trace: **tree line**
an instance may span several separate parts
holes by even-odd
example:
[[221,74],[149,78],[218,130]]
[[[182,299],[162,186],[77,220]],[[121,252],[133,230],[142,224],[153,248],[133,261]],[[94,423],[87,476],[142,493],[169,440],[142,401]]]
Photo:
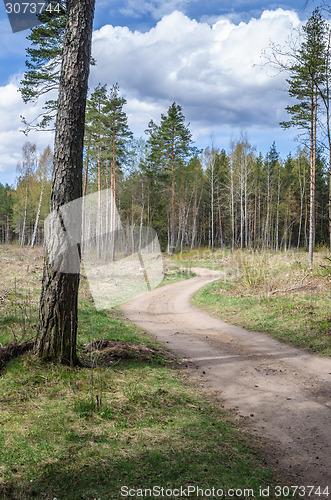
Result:
[[[211,143],[203,150],[198,150],[193,144],[191,132],[180,105],[173,102],[156,123],[152,120],[147,124],[145,138],[135,138],[129,127],[125,109],[126,101],[121,95],[117,84],[108,89],[106,85],[97,85],[87,102],[83,166],[83,195],[104,189],[111,190],[123,225],[134,227],[150,226],[157,231],[163,250],[172,253],[202,246],[215,247],[282,249],[309,247],[310,179],[310,150],[299,146],[294,154],[282,160],[274,142],[265,156],[257,152],[244,134],[232,142],[226,150]],[[52,154],[49,146],[38,159],[35,145],[28,142],[22,148],[22,162],[17,166],[17,187],[0,186],[0,236],[3,244],[15,240],[22,244],[41,244],[43,239],[43,222],[50,210],[50,197]],[[317,244],[328,244],[329,235],[328,218],[328,165],[325,157],[317,151],[316,160],[316,198],[314,218]]]
[[[228,146],[227,151],[212,144],[200,152],[193,146],[191,132],[179,104],[173,103],[156,124],[153,120],[148,123],[145,138],[135,139],[129,128],[125,108],[126,103],[117,84],[108,89],[106,85],[98,84],[87,101],[84,148],[83,194],[107,188],[111,190],[123,223],[137,226],[150,225],[158,232],[164,250],[171,252],[199,246],[229,246],[233,248],[271,248],[275,249],[308,246],[311,252],[315,244],[331,243],[331,176],[330,97],[330,56],[331,36],[330,27],[318,7],[300,31],[291,38],[296,42],[283,47],[273,45],[271,61],[277,68],[287,72],[289,94],[293,103],[286,108],[291,118],[281,123],[284,128],[295,127],[300,130],[300,145],[294,155],[281,159],[274,143],[266,156],[259,155],[244,135]],[[33,29],[29,37],[31,43],[27,51],[27,70],[21,83],[21,93],[25,102],[38,100],[39,96],[57,87],[59,79],[58,63],[61,57],[66,18],[64,2],[62,16],[54,18],[45,13],[44,24]],[[1,228],[1,242],[17,239],[23,244],[32,244],[35,221],[39,220],[37,234],[38,242],[42,241],[42,221],[47,211],[47,188],[38,220],[38,194],[44,181],[33,179],[35,168],[26,167],[24,157],[18,176],[16,191],[6,186],[1,187]],[[49,100],[36,128],[48,128],[58,102]]]

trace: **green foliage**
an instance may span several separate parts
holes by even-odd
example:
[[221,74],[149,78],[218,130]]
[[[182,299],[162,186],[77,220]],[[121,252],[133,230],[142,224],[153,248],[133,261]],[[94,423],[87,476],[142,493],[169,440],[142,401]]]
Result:
[[294,63],[289,67],[290,77],[287,81],[289,85],[289,95],[298,101],[294,104],[286,107],[287,112],[291,115],[291,119],[286,122],[282,122],[281,126],[285,128],[296,127],[310,131],[311,127],[311,123],[315,118],[315,98],[317,101],[318,89],[322,84],[324,68],[326,62],[325,55],[326,46],[325,42],[326,22],[322,17],[320,10],[316,8],[306,24],[303,28],[303,40],[294,58]]
[[7,243],[11,240],[12,233],[11,224],[13,214],[14,198],[14,193],[11,187],[7,183],[4,187],[0,182],[0,240],[2,244]]
[[110,180],[112,176],[122,177],[123,171],[130,162],[130,150],[129,145],[132,138],[133,137],[128,125],[127,116],[123,108],[126,104],[126,100],[120,96],[119,86],[115,84],[108,93],[107,86],[99,83],[92,93],[87,102],[85,133],[85,169],[89,168],[89,189],[94,190],[99,184],[102,189],[110,186]]
[[[65,8],[65,1],[61,0],[56,3],[60,4],[60,15],[44,11],[39,17],[42,24],[32,28],[30,35],[26,38],[32,43],[26,50],[26,70],[21,82],[20,91],[24,102],[35,102],[42,96],[52,91],[57,91],[59,83],[62,53],[62,48],[64,37],[66,21]],[[57,99],[48,99],[44,106],[42,115],[37,117],[32,123],[28,123],[23,117],[23,121],[26,126],[26,134],[31,128],[46,129],[50,127],[56,113]]]

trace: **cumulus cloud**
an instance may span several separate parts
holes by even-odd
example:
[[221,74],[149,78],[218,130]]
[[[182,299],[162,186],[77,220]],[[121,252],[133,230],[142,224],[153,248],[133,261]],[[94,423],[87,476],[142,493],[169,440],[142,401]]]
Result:
[[[224,18],[215,18],[211,24],[191,19],[177,10],[165,16],[152,28],[145,32],[133,31],[126,27],[104,26],[93,33],[93,54],[97,61],[97,66],[92,68],[90,82],[91,91],[99,82],[111,85],[117,82],[128,103],[126,109],[131,127],[136,135],[142,135],[150,119],[159,120],[160,114],[165,112],[171,103],[175,101],[182,106],[186,118],[191,124],[194,139],[231,135],[233,129],[261,130],[261,137],[265,135],[265,131],[278,129],[278,122],[285,118],[284,110],[288,99],[287,93],[279,90],[284,87],[284,75],[272,79],[261,63],[261,51],[269,46],[269,42],[282,43],[286,40],[289,27],[300,23],[298,16],[292,11],[277,9],[263,12],[261,16],[239,24]],[[29,105],[24,106],[17,90],[20,76],[12,78],[8,84],[0,88],[0,172],[14,170],[21,157],[21,147],[26,139],[19,131],[22,127],[20,114],[30,118],[36,117],[41,110],[41,103],[36,107]],[[37,143],[40,150],[53,142],[52,133],[29,134],[29,140]],[[141,8],[147,5],[161,8],[162,1],[141,3]]]
[[41,102],[38,106],[28,105],[24,106],[18,89],[20,77],[18,76],[12,78],[7,85],[0,87],[0,174],[5,174],[6,181],[13,182],[17,164],[22,160],[22,146],[26,140],[37,143],[39,151],[42,151],[49,143],[52,147],[53,139],[53,134],[49,132],[36,133],[31,131],[28,138],[20,131],[24,128],[21,120],[20,115],[24,115],[29,119],[33,119],[41,110]]
[[[134,98],[136,111],[141,106],[140,111],[147,119],[146,112],[168,105],[175,101],[182,105],[185,113],[190,121],[201,127],[216,127],[220,125],[248,127],[252,126],[275,127],[284,116],[284,107],[287,101],[287,94],[279,91],[283,84],[283,77],[271,78],[262,66],[261,51],[269,46],[270,40],[281,44],[286,38],[290,25],[296,25],[300,22],[295,12],[278,9],[274,11],[264,11],[260,17],[236,24],[224,18],[218,20],[211,25],[191,19],[177,11],[163,17],[153,28],[146,32],[132,31],[125,27],[115,27],[107,25],[93,33],[93,53],[97,60],[97,66],[92,70],[91,81],[92,86],[99,82],[118,83],[129,101]],[[142,118],[137,116],[137,120],[141,122]]]

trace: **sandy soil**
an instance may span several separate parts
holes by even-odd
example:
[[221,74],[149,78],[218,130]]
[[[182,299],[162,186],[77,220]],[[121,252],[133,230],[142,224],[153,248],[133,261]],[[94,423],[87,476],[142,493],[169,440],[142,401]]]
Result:
[[[227,324],[193,307],[189,302],[190,296],[201,287],[220,277],[220,272],[203,269],[194,269],[200,275],[189,280],[167,285],[142,295],[122,307],[127,318],[145,328],[190,365],[194,365],[203,385],[217,392],[226,406],[236,410],[243,423],[263,446],[267,462],[277,469],[280,477],[292,478],[296,485],[329,486],[331,496],[331,359],[317,357],[277,341],[265,335]],[[315,498],[328,498],[324,495]]]

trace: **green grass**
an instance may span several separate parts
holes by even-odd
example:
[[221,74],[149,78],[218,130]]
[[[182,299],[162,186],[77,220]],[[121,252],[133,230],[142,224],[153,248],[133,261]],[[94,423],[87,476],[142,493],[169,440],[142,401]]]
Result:
[[[36,498],[77,500],[83,498],[120,499],[120,486],[143,487],[163,486],[171,488],[188,485],[246,488],[250,487],[257,491],[261,484],[271,484],[271,473],[260,464],[255,453],[247,447],[247,443],[235,421],[202,395],[201,391],[189,385],[177,367],[166,358],[146,361],[129,360],[95,368],[71,368],[42,363],[30,353],[10,361],[0,379],[0,492],[1,498],[29,499]],[[101,327],[103,337],[128,339],[142,343],[155,343],[133,325],[124,322],[117,311],[113,314],[94,311],[95,328]],[[87,340],[82,333],[81,340]]]
[[[31,353],[11,360],[0,374],[0,498],[20,500],[40,499],[53,500],[103,499],[116,500],[121,498],[121,486],[151,488],[155,485],[170,488],[190,485],[225,488],[253,488],[257,499],[260,486],[279,483],[252,448],[235,418],[220,408],[219,404],[203,394],[201,390],[191,386],[183,370],[163,349],[160,354],[149,359],[120,359],[108,363],[98,354],[93,355],[93,368],[83,367],[73,368],[43,363]],[[3,282],[10,293],[5,295],[0,308],[1,333],[0,342],[6,344],[8,340],[35,332],[37,321],[39,278],[29,284],[28,262],[34,253],[27,251],[19,256],[20,266],[13,263],[15,276],[3,277]],[[80,293],[78,347],[79,355],[86,359],[86,346],[92,340],[104,338],[158,347],[158,343],[140,328],[126,321],[119,309],[96,311],[91,300],[86,280],[83,279]],[[174,268],[166,278],[165,283],[191,276]],[[20,293],[13,293],[14,283],[20,278]]]
[[193,304],[206,310],[230,323],[253,330],[267,333],[279,340],[322,355],[331,356],[331,290],[330,269],[326,265],[329,252],[320,251],[315,256],[315,264],[313,270],[309,272],[306,253],[302,252],[277,253],[267,252],[253,254],[238,252],[229,258],[227,264],[231,271],[225,279],[211,284],[196,293],[192,300]]
[[[266,466],[257,447],[252,446],[235,417],[221,408],[218,402],[191,385],[184,369],[161,349],[159,355],[148,359],[120,359],[108,363],[98,354],[93,355],[93,367],[72,368],[43,363],[31,353],[12,360],[0,374],[0,498],[20,500],[41,499],[51,500],[102,499],[116,500],[121,498],[121,485],[136,488],[151,488],[156,485],[169,488],[192,485],[203,487],[253,489],[256,499],[261,486],[286,483],[285,478],[277,478]],[[1,284],[6,292],[0,306],[0,341],[3,345],[15,338],[30,336],[36,331],[42,257],[38,259],[35,278],[30,282],[31,260],[34,254],[26,249],[15,249],[16,257],[3,274]],[[78,346],[79,355],[86,360],[86,346],[93,340],[104,338],[160,348],[157,341],[140,328],[126,321],[119,309],[95,311],[86,280],[82,279],[80,292]],[[164,284],[191,277],[189,264],[183,272],[177,264],[170,263],[167,269]],[[234,498],[252,498],[238,495]],[[6,249],[5,258],[10,254]]]

